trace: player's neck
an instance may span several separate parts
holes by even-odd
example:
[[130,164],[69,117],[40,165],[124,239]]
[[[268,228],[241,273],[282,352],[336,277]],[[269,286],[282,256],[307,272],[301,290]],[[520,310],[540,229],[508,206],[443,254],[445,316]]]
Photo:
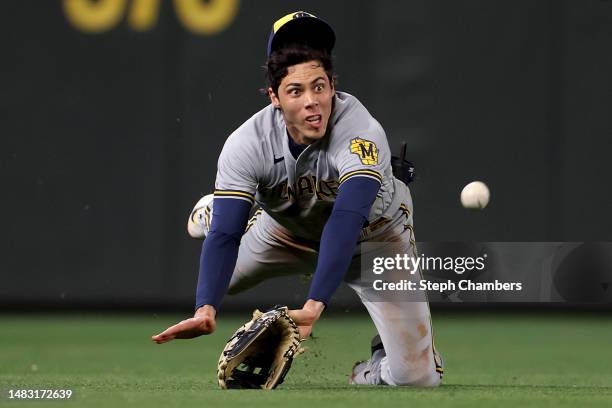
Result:
[[293,129],[289,129],[289,127],[287,127],[287,134],[289,138],[290,141],[297,145],[303,146],[307,146],[315,142],[316,140],[317,139],[312,139],[305,136],[299,133],[297,130]]
[[297,159],[301,153],[303,151],[307,148],[309,144],[301,144],[296,142],[289,132],[288,130],[287,133],[289,149],[293,157],[297,160]]

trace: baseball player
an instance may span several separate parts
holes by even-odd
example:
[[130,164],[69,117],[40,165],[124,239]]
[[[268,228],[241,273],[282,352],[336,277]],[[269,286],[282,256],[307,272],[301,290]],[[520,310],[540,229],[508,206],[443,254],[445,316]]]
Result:
[[268,43],[267,77],[270,105],[259,111],[229,136],[219,157],[214,196],[204,196],[193,210],[188,225],[190,236],[204,238],[196,297],[196,314],[151,338],[160,343],[214,333],[216,313],[225,294],[243,291],[266,279],[292,273],[314,272],[308,296],[302,308],[288,311],[304,338],[308,336],[343,279],[358,293],[379,332],[373,341],[371,358],[354,366],[349,381],[354,384],[439,386],[443,369],[434,347],[429,307],[425,298],[417,302],[373,301],[358,283],[361,271],[361,251],[366,243],[389,242],[399,245],[405,253],[415,253],[412,219],[412,201],[407,185],[393,176],[390,150],[383,128],[354,96],[336,90],[331,54],[335,41],[334,31],[326,22],[306,12],[294,12],[275,21]]

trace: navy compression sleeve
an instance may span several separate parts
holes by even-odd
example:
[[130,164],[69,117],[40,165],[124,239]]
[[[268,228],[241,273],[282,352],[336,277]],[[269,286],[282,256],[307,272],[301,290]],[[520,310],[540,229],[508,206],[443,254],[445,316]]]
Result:
[[308,298],[328,304],[331,297],[342,281],[349,267],[356,246],[360,231],[366,221],[373,202],[380,187],[380,183],[370,178],[364,177],[354,177],[349,179],[341,185],[331,214],[324,228],[321,240],[317,266],[310,288]]
[[251,204],[243,200],[222,198],[214,200],[212,223],[211,228],[203,244],[200,260],[200,265],[196,296],[196,309],[204,305],[212,305],[217,311],[222,299],[227,291],[236,262],[241,238],[244,233],[251,207]]

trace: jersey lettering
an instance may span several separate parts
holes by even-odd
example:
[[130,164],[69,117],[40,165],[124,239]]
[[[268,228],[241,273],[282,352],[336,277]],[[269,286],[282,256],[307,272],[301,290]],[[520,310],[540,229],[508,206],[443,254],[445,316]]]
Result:
[[314,192],[312,181],[312,179],[308,176],[300,176],[297,183],[299,194],[301,196],[306,196],[305,192],[307,192],[311,196]]
[[260,194],[267,199],[271,199],[275,198],[287,201],[294,201],[298,198],[306,198],[316,194],[318,200],[323,200],[327,198],[336,196],[339,184],[338,180],[317,180],[316,176],[312,175],[308,176],[300,176],[295,186],[288,185],[287,180],[284,180],[275,187],[262,189]]

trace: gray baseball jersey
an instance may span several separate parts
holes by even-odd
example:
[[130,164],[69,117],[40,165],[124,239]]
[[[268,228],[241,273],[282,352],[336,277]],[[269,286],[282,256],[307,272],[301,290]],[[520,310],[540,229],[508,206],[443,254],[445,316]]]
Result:
[[310,145],[295,160],[289,149],[287,129],[281,111],[270,105],[258,112],[229,136],[219,157],[215,188],[215,199],[228,198],[257,202],[268,214],[297,237],[319,240],[332,209],[339,186],[351,177],[367,177],[382,183],[368,218],[370,225],[377,224],[384,230],[385,219],[398,210],[407,187],[393,176],[390,163],[391,155],[385,133],[381,126],[355,97],[343,92],[337,92],[326,136]]

